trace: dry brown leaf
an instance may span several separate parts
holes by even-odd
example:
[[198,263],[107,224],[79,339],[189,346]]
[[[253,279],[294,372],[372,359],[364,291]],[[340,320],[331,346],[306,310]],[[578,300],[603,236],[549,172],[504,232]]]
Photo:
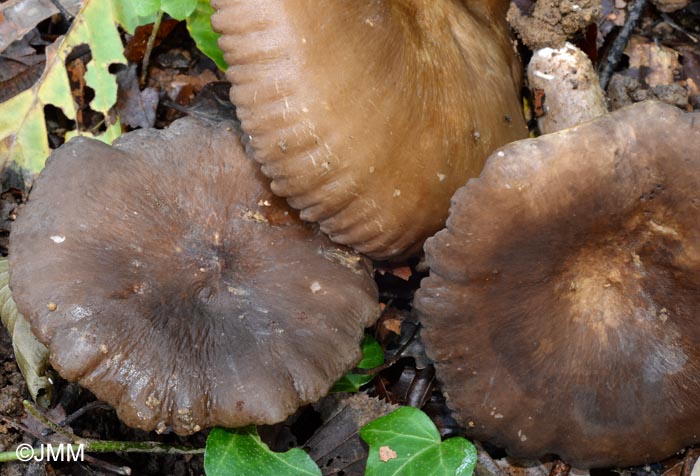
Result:
[[154,88],[148,87],[141,91],[139,87],[136,71],[136,65],[132,64],[129,68],[117,74],[117,81],[119,85],[117,107],[123,124],[133,127],[149,128],[154,126],[156,117],[156,111],[159,100],[159,94]]
[[401,319],[396,317],[392,317],[383,321],[382,324],[385,329],[399,335],[401,334]]
[[408,266],[403,266],[399,267],[383,268],[378,268],[377,271],[382,275],[390,274],[395,276],[405,281],[409,281],[412,274],[412,269]]
[[[12,42],[22,38],[27,33],[33,29],[37,24],[55,14],[59,13],[58,9],[51,0],[12,0],[3,3],[0,7],[0,46],[0,52],[4,51]],[[76,14],[80,7],[80,0],[63,0],[61,3],[64,8],[72,14]]]

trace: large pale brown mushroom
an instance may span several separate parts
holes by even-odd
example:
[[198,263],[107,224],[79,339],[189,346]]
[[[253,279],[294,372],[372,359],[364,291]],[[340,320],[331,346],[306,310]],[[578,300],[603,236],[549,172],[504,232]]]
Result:
[[246,0],[212,0],[212,5],[219,11],[211,18],[215,28],[223,33],[220,44],[230,65],[227,75],[232,84],[231,97],[263,172],[272,179],[272,190],[300,210],[302,219],[319,222],[322,230],[336,242],[346,244],[374,258],[384,259],[418,250],[423,241],[444,225],[450,198],[457,188],[479,173],[488,154],[501,145],[527,136],[519,101],[520,70],[504,19],[508,0],[457,1],[453,0],[272,0],[261,2]]
[[503,446],[515,456],[536,457],[553,452],[577,467],[625,466],[656,461],[700,440],[700,128],[700,116],[657,103],[641,103],[565,131],[508,145],[490,157],[482,174],[455,193],[447,227],[425,243],[426,258],[431,270],[416,296],[415,306],[426,329],[423,335],[429,356],[433,358],[451,406],[471,436]]
[[10,245],[11,287],[18,307],[31,323],[35,334],[50,348],[52,365],[67,379],[76,380],[115,407],[121,419],[131,426],[187,434],[212,425],[235,426],[280,422],[299,406],[319,398],[360,359],[359,343],[364,330],[378,315],[377,291],[364,259],[331,241],[296,217],[283,200],[273,197],[255,163],[244,154],[239,135],[232,123],[215,126],[184,118],[163,131],[147,130],[126,134],[111,147],[90,139],[75,139],[53,153],[13,228]]

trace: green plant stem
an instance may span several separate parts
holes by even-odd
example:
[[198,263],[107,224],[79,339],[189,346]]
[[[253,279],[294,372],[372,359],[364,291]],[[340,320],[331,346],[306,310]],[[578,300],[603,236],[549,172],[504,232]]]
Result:
[[24,400],[23,405],[27,412],[32,415],[32,416],[54,432],[63,436],[72,441],[77,437],[68,431],[64,428],[52,421],[46,417],[28,400]]
[[[77,438],[78,443],[66,444],[65,447],[70,446],[74,452],[78,451],[82,443],[84,453],[104,453],[115,452],[138,453],[184,454],[204,454],[205,448],[193,448],[178,446],[174,446],[151,441],[145,442],[133,442],[85,439]],[[0,452],[0,463],[6,462],[17,461],[19,456],[13,451]],[[38,453],[40,449],[35,447],[35,451]]]
[[145,84],[148,72],[148,67],[152,50],[156,40],[158,31],[164,14],[163,10],[159,10],[153,25],[152,31],[147,43],[142,64],[142,69],[141,73],[140,82],[141,86],[145,86]]
[[136,442],[105,440],[83,439],[77,439],[78,443],[84,444],[84,451],[100,453],[111,452],[153,453],[174,454],[204,454],[205,448],[193,448],[184,446],[170,445],[152,441],[140,442]]
[[[78,451],[81,444],[85,453],[102,453],[115,452],[148,453],[179,454],[204,454],[205,448],[194,448],[183,446],[165,444],[151,441],[141,442],[118,441],[108,440],[101,440],[82,438],[67,431],[47,418],[30,402],[25,400],[23,403],[28,412],[39,421],[55,432],[69,439],[71,448],[75,451]],[[0,463],[19,460],[17,454],[13,451],[0,452]],[[34,450],[38,451],[39,447]]]

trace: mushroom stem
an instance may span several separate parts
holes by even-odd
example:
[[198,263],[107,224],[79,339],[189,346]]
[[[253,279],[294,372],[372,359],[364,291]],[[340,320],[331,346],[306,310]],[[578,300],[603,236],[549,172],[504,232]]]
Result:
[[538,96],[537,91],[541,91],[543,113],[538,119],[538,125],[541,133],[546,134],[559,131],[579,124],[603,115],[607,112],[603,91],[592,63],[585,53],[570,43],[561,48],[541,48],[535,52],[528,66],[528,81],[534,96]]

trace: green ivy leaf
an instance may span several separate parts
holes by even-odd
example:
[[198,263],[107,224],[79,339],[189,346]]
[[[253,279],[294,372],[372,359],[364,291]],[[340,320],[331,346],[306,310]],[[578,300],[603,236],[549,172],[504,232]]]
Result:
[[477,451],[472,443],[461,437],[454,437],[442,442],[438,430],[426,414],[414,407],[402,407],[388,415],[377,419],[364,426],[360,432],[361,437],[370,447],[366,470],[366,476],[406,476],[410,475],[433,476],[471,476],[477,460]]
[[[361,345],[362,352],[363,356],[362,360],[358,363],[357,368],[364,369],[370,369],[384,364],[384,354],[381,346],[371,335],[365,335]],[[373,379],[374,375],[368,375],[349,373],[338,381],[332,388],[330,392],[348,392],[350,393],[359,391],[360,387],[368,383]]]
[[131,4],[134,13],[138,16],[143,17],[147,17],[154,16],[158,13],[161,8],[161,0],[120,0],[126,3]]
[[160,0],[113,0],[114,14],[121,26],[129,33],[133,35],[138,26],[149,24],[154,22],[157,14],[160,10]]
[[204,465],[207,476],[321,476],[321,471],[307,453],[300,449],[296,448],[283,453],[272,452],[267,445],[262,442],[254,425],[238,429],[232,429],[214,428],[209,434],[206,444]]
[[199,49],[216,63],[220,70],[226,70],[228,66],[224,59],[223,54],[218,45],[218,41],[220,34],[214,32],[211,25],[210,18],[214,11],[210,4],[209,0],[198,0],[195,10],[187,18],[187,27],[189,32]]
[[197,0],[161,0],[161,9],[175,19],[181,21],[190,15],[195,9],[197,5]]

